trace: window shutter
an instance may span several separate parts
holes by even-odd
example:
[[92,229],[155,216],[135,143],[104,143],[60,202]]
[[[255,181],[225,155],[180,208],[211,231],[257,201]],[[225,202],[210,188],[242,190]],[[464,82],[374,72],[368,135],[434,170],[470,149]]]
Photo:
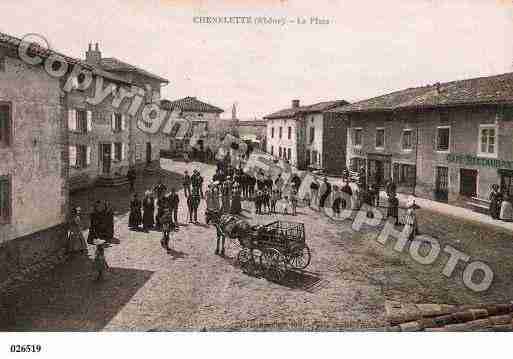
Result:
[[73,167],[76,167],[77,163],[77,161],[76,154],[77,156],[76,147],[74,146],[69,146],[69,165]]
[[113,143],[111,143],[111,159],[114,160],[115,158],[115,144]]
[[89,166],[91,163],[91,146],[87,146],[86,151],[86,166]]
[[68,126],[69,130],[74,131],[78,130],[77,129],[76,110],[72,109],[69,109],[68,112]]
[[115,113],[112,113],[111,116],[111,130],[114,131],[115,129]]
[[126,158],[125,149],[125,143],[121,143],[121,159],[123,162]]
[[126,116],[124,115],[122,115],[121,124],[121,129],[123,132],[126,128]]
[[87,111],[87,132],[91,132],[92,130],[92,111]]

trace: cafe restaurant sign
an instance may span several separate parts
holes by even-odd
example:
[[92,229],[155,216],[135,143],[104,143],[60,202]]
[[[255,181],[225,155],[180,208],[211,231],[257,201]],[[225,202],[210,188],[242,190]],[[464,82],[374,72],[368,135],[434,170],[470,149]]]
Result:
[[510,161],[499,159],[484,158],[469,154],[447,154],[447,161],[467,165],[495,168],[513,169],[513,161]]

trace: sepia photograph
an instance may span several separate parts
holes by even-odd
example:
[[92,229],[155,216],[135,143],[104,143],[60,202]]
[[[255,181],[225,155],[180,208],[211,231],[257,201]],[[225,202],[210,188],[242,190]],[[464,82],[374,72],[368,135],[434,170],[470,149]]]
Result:
[[[60,333],[54,340],[75,349],[87,342],[88,357],[102,352],[100,341],[113,336],[107,350],[126,345],[126,357],[136,355],[127,348],[147,340],[183,341],[191,351],[203,347],[203,355],[242,356],[249,346],[259,358],[268,350],[306,347],[308,340],[326,340],[365,348],[370,338],[379,338],[373,357],[394,344],[385,341],[430,340],[436,331],[447,344],[463,338],[458,332],[479,332],[491,341],[513,331],[513,22],[513,0],[321,0],[314,2],[299,0],[1,0],[0,5],[0,332],[1,352],[15,356],[49,354],[60,347],[43,334]],[[310,347],[296,356],[329,356]],[[210,344],[218,349],[238,345],[226,353],[209,353]]]

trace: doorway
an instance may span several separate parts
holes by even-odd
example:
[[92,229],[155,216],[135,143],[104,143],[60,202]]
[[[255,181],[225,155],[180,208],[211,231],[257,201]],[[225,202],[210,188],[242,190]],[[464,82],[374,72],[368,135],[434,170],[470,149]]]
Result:
[[151,142],[147,142],[146,145],[146,163],[149,164],[151,163],[152,159],[152,149]]
[[460,195],[470,197],[475,197],[477,193],[477,181],[478,171],[471,169],[460,169]]
[[368,178],[369,184],[376,184],[377,186],[381,186],[384,182],[384,165],[383,161],[377,160],[369,160],[368,163],[369,163],[368,167]]
[[100,152],[101,154],[101,168],[102,174],[106,175],[110,174],[111,169],[112,153],[112,147],[110,143],[108,144],[100,144],[99,154]]
[[448,167],[436,167],[435,191],[435,200],[447,203],[448,201]]

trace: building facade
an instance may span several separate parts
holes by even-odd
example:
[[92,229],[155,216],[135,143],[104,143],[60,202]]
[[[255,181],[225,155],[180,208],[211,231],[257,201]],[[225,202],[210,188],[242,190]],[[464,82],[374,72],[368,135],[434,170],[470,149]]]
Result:
[[291,108],[285,109],[266,116],[267,130],[266,136],[267,152],[279,158],[287,159],[289,163],[301,169],[323,169],[329,173],[336,174],[342,173],[345,166],[346,132],[346,123],[338,113],[328,111],[334,108],[349,103],[343,100],[323,102],[307,106],[300,106],[299,100],[293,100]]
[[[67,93],[62,90],[68,75],[61,78],[49,75],[42,65],[30,65],[20,59],[17,52],[20,40],[0,32],[0,285],[20,271],[30,268],[48,258],[61,256],[66,246],[66,221],[69,211],[68,162]],[[46,55],[32,48],[29,52],[32,56],[38,55],[44,59]],[[67,57],[68,65],[72,66],[80,62]]]
[[167,146],[163,146],[176,155],[184,152],[182,151],[190,151],[192,146],[200,151],[205,150],[206,139],[209,135],[215,135],[216,132],[222,132],[228,130],[233,123],[229,120],[223,119],[219,116],[225,111],[220,108],[197,99],[196,97],[186,97],[181,99],[173,101],[165,100],[161,100],[161,107],[172,114],[177,116],[178,119],[184,119],[189,120],[193,127],[182,133],[172,133],[166,136]]
[[488,199],[492,183],[500,185],[505,193],[513,195],[513,73],[495,76],[451,82],[400,91],[332,110],[346,115],[349,124],[347,154],[348,167],[355,170],[365,167],[368,183],[384,184],[388,180],[394,181],[402,192],[412,193],[419,196],[464,206],[474,199]]
[[[127,164],[139,169],[148,169],[160,167],[160,151],[165,135],[160,132],[152,134],[142,130],[138,127],[137,121],[141,114],[121,118],[120,114],[127,108],[121,107],[125,104],[122,102],[119,110],[106,108],[98,119],[104,135],[108,134],[111,138],[111,151],[108,150],[107,142],[103,142],[105,145],[102,153],[100,153],[99,158],[108,158],[109,152],[114,164],[114,170],[118,169],[118,172],[110,172],[108,176],[115,176],[119,173],[120,167],[126,174]],[[167,79],[113,57],[104,58],[97,43],[93,51],[91,44],[86,54],[86,62],[120,78],[124,82],[145,90],[143,105],[155,105],[160,111],[161,87],[170,83]],[[126,144],[127,148],[122,145]]]

